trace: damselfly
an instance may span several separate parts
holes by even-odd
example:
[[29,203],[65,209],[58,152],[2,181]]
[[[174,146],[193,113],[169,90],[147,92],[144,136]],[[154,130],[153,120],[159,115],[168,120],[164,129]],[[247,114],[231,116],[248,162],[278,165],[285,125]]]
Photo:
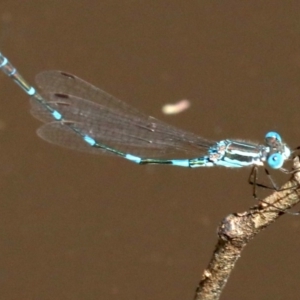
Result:
[[107,153],[116,155],[138,164],[164,164],[189,168],[202,167],[222,166],[234,168],[250,166],[262,166],[266,163],[270,168],[279,169],[289,157],[291,152],[288,146],[282,142],[281,136],[276,132],[268,132],[265,137],[265,143],[260,145],[249,142],[227,139],[216,142],[208,140],[191,133],[181,130],[148,116],[92,85],[73,75],[59,71],[46,71],[37,75],[36,81],[42,92],[40,93],[24,79],[12,64],[0,52],[0,67],[4,73],[14,80],[31,98],[31,112],[33,116],[46,123],[38,129],[37,134],[48,142],[69,148],[94,153]]

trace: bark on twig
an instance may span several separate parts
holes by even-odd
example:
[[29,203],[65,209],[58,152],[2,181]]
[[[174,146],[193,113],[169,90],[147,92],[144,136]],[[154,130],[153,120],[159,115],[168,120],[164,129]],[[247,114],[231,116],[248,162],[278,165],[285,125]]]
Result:
[[[297,204],[300,200],[300,172],[295,172],[290,180],[279,191],[274,193],[266,198],[258,205],[243,213],[235,213],[228,216],[222,221],[218,229],[218,234],[219,238],[211,260],[207,268],[203,273],[202,278],[196,291],[195,300],[215,300],[219,299],[222,291],[243,249],[248,243],[252,239],[260,232],[278,219],[282,215],[284,210],[289,209]],[[299,157],[295,157],[293,164],[293,169],[297,171],[300,167]],[[276,209],[277,206],[280,210]]]

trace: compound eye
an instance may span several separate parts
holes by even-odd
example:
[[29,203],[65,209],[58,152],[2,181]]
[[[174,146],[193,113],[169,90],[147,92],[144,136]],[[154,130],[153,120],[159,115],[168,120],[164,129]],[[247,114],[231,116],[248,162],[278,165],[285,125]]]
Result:
[[282,141],[281,136],[276,132],[269,132],[265,135],[265,139],[267,140],[272,139],[279,141],[281,143]]
[[282,154],[278,153],[273,153],[275,154],[270,155],[267,160],[268,165],[272,168],[275,169],[281,168],[284,162],[284,158],[283,158]]

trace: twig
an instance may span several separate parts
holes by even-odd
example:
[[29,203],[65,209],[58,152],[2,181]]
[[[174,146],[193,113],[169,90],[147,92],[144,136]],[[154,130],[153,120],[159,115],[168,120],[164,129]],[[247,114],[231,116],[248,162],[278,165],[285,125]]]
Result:
[[[284,214],[283,211],[289,209],[297,204],[300,200],[300,172],[294,172],[291,179],[279,191],[274,193],[266,198],[258,205],[243,213],[237,213],[227,216],[221,223],[218,229],[218,234],[219,238],[212,258],[207,268],[203,273],[202,278],[196,291],[195,300],[215,300],[219,299],[229,277],[237,261],[241,255],[242,250],[248,243],[252,239],[260,232],[277,220],[280,216]],[[299,157],[296,157],[293,162],[293,169],[297,171],[300,167]]]

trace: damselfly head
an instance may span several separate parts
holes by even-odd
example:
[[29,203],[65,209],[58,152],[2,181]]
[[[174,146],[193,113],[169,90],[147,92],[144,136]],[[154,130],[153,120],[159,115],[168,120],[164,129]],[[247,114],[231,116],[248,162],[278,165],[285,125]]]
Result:
[[281,136],[276,132],[268,132],[265,137],[266,143],[269,148],[269,154],[267,158],[267,162],[270,167],[274,169],[278,169],[281,168],[285,161],[286,160],[290,157],[291,153],[290,149],[283,143],[282,142]]

